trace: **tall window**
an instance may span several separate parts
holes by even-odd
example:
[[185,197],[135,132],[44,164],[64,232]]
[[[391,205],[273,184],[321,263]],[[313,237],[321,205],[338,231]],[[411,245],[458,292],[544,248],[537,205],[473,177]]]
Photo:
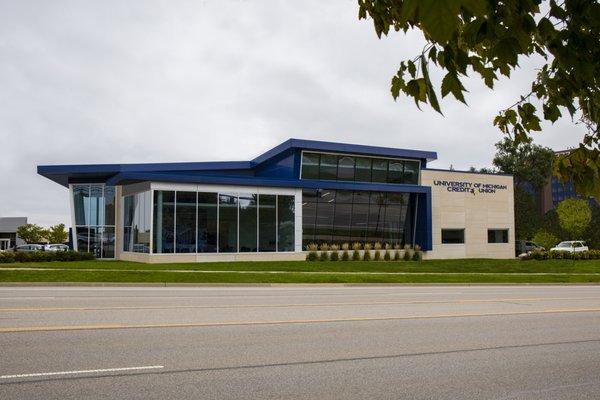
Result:
[[238,246],[238,238],[237,234],[238,222],[238,197],[234,194],[219,194],[219,252],[237,252]]
[[217,193],[205,193],[199,192],[198,197],[197,248],[198,253],[213,252],[217,252]]
[[176,253],[196,253],[196,223],[197,219],[196,212],[197,198],[196,200],[197,192],[176,191],[176,226],[175,230],[176,234]]
[[259,197],[259,251],[264,252],[269,252],[276,251],[277,237],[276,214],[277,216],[276,205],[276,195],[271,195],[261,194]]
[[410,160],[375,157],[357,157],[349,155],[307,152],[302,152],[301,179],[314,179],[338,181],[349,181],[375,183],[406,184],[418,184],[420,164],[419,160]]
[[123,241],[123,251],[145,253],[149,253],[150,249],[151,197],[150,190],[132,195],[125,196],[123,202],[124,206]]
[[354,157],[346,156],[340,156],[338,162],[337,180],[348,181],[354,181],[355,169],[355,161]]
[[156,190],[154,194],[153,232],[153,253],[174,253],[175,247],[175,191],[164,191]]
[[257,252],[257,194],[239,194],[239,252]]
[[277,222],[278,226],[277,230],[278,234],[278,251],[281,252],[294,251],[295,239],[295,196],[278,195],[277,198],[278,203],[277,206]]
[[77,184],[72,187],[75,224],[74,232],[76,236],[75,241],[77,245],[77,250],[83,252],[90,252],[97,258],[114,258],[115,224],[114,187],[101,184]]

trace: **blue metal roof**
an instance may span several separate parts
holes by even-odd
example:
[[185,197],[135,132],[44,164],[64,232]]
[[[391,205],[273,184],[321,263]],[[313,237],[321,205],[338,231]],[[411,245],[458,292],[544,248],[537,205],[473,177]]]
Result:
[[[147,180],[179,182],[264,185],[279,186],[309,187],[310,183],[299,184],[300,180],[292,175],[294,171],[284,166],[271,173],[265,166],[271,163],[275,164],[285,157],[293,157],[303,150],[343,153],[371,156],[394,157],[418,159],[425,163],[436,159],[438,155],[434,152],[329,142],[295,139],[290,139],[249,161],[209,162],[154,163],[140,164],[106,164],[84,165],[54,165],[37,167],[38,173],[66,187],[69,183],[86,182],[106,182],[113,185],[122,183]],[[391,185],[383,184],[386,188],[402,186],[415,187],[410,185]]]

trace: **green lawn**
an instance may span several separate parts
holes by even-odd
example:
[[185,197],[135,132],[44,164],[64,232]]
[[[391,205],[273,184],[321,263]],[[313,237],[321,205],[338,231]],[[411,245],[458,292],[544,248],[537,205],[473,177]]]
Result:
[[[533,261],[477,259],[459,260],[436,260],[417,262],[248,262],[168,264],[148,264],[120,261],[97,261],[0,264],[0,282],[63,282],[186,283],[581,283],[600,282],[600,260],[557,260]],[[59,268],[67,270],[47,271],[28,271],[23,268]],[[171,272],[167,270],[212,271],[224,271],[207,273]],[[234,273],[226,271],[256,271],[256,273]],[[344,274],[344,272],[369,272],[369,274]],[[401,275],[377,274],[394,272],[408,273]],[[305,274],[312,271],[327,272],[319,274]],[[91,271],[95,269],[103,269],[111,271]],[[278,271],[283,273],[266,273],[269,271]]]

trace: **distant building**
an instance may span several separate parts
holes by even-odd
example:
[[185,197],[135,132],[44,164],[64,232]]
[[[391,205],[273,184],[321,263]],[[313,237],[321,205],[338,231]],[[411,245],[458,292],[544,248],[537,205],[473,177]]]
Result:
[[11,248],[17,245],[26,244],[23,240],[17,236],[17,229],[21,226],[27,224],[27,217],[5,217],[0,219],[0,250],[6,250]]
[[[585,198],[576,192],[573,182],[570,181],[563,183],[554,176],[552,174],[541,192],[540,196],[541,200],[541,212],[544,214],[558,206],[558,204],[564,200],[571,198],[578,198],[582,199]],[[563,150],[561,151],[556,151],[555,155],[559,156],[560,155],[568,154],[571,150]],[[598,205],[598,200],[590,196],[588,199],[589,203]]]

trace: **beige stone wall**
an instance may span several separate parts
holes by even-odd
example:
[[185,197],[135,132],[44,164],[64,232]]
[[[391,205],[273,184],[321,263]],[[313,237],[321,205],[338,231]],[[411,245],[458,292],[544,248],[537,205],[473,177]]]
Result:
[[[432,239],[433,249],[425,254],[425,258],[431,259],[450,258],[515,258],[514,247],[515,240],[514,223],[514,207],[513,180],[512,176],[481,174],[451,171],[422,170],[421,185],[432,187]],[[441,230],[445,228],[465,229],[465,244],[441,244]],[[487,233],[488,229],[509,229],[509,244],[488,244]],[[492,190],[488,185],[506,185],[506,189],[495,188],[493,193],[485,193],[481,191]]]

